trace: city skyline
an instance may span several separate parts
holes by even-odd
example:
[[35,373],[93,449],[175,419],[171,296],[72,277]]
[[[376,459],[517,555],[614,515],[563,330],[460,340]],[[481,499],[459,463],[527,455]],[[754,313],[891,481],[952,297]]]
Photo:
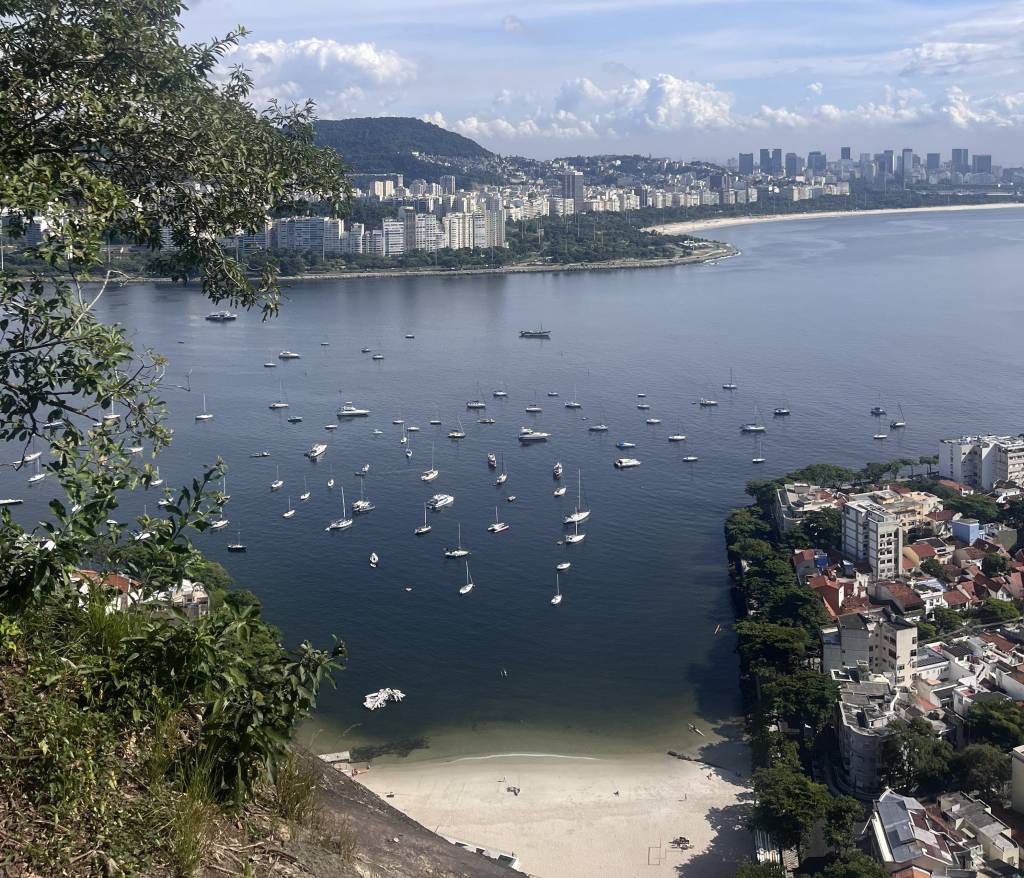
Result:
[[184,39],[197,40],[224,33],[242,21],[253,33],[224,63],[241,63],[254,73],[254,101],[315,99],[323,119],[367,115],[404,115],[428,119],[497,151],[545,158],[578,153],[635,152],[721,161],[769,142],[791,151],[836,153],[845,144],[857,152],[911,147],[921,154],[960,147],[992,155],[996,164],[1021,164],[1020,132],[1024,124],[1024,94],[1011,84],[1020,76],[1024,3],[1016,2],[836,3],[825,6],[801,0],[645,0],[631,4],[618,0],[525,0],[514,7],[464,0],[425,4],[399,0],[385,6],[344,9],[316,0],[285,11],[263,0],[244,5],[199,3],[184,16]]

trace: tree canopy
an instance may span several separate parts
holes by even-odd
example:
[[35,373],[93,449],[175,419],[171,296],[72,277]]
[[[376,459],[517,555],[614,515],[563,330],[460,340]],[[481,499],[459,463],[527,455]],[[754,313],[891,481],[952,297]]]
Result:
[[918,793],[930,793],[942,788],[948,776],[953,750],[949,743],[936,737],[931,725],[924,719],[916,718],[910,721],[898,720],[888,725],[888,734],[882,741],[878,754],[879,772],[883,784],[904,795],[914,795]]

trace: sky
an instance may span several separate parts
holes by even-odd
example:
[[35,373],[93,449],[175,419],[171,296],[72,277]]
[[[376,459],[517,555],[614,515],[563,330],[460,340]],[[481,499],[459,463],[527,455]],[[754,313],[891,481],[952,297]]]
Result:
[[394,115],[419,117],[465,135],[496,152],[546,158],[579,154],[630,153],[719,161],[768,146],[803,153],[817,148],[835,156],[847,144],[857,154],[905,148],[948,155],[955,146],[993,155],[996,164],[1024,165],[1024,2],[921,0],[516,0],[193,0],[183,18],[183,40],[199,41],[226,34],[241,23],[252,33],[224,61],[247,67],[256,81],[251,101],[315,99],[320,118]]

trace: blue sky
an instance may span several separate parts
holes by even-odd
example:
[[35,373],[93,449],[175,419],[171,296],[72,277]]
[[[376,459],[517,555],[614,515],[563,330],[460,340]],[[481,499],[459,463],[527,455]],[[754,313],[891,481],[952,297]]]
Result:
[[244,23],[253,33],[228,60],[251,68],[257,84],[253,100],[315,98],[322,118],[368,115],[410,115],[436,122],[501,152],[545,157],[582,153],[635,151],[675,157],[723,159],[738,152],[776,146],[800,152],[850,145],[855,154],[908,147],[947,154],[955,146],[993,153],[997,162],[1024,165],[1024,2],[981,2],[938,0],[628,0],[359,0],[195,0],[183,19],[185,39],[203,40]]

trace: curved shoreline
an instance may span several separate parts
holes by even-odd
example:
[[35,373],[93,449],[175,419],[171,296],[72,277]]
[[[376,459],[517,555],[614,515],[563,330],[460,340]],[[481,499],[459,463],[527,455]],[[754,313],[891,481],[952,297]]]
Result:
[[813,212],[813,211],[766,215],[726,217],[699,220],[681,221],[646,227],[643,231],[649,231],[661,234],[687,234],[721,228],[759,223],[835,218],[857,216],[875,216],[885,214],[918,214],[1020,208],[1024,208],[1024,202],[998,202],[1000,203],[969,205],[939,205],[904,208],[877,208],[862,210],[855,209]]

